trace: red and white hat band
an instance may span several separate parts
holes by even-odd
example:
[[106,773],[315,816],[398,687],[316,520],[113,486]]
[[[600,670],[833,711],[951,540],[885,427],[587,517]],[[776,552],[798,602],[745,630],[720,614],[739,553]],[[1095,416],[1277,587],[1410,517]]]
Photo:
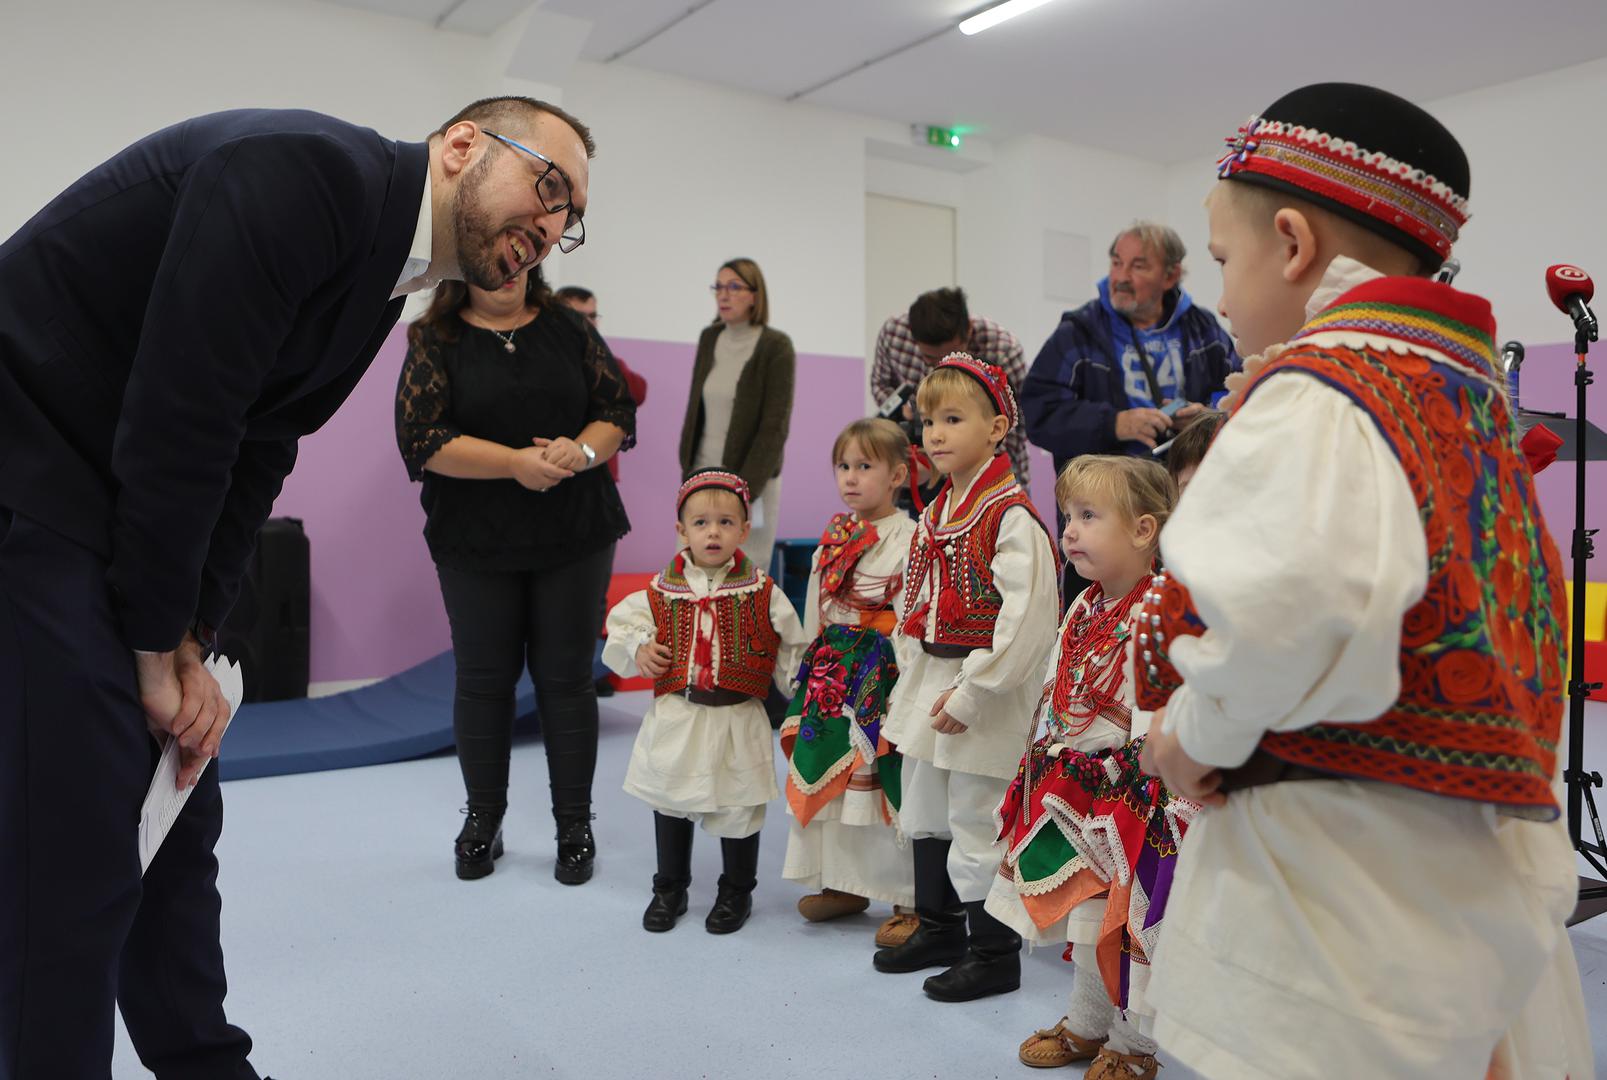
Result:
[[947,355],[937,364],[936,368],[950,367],[959,369],[976,379],[989,394],[1000,414],[1006,418],[1010,430],[1017,425],[1019,415],[1016,400],[1003,368],[977,359],[965,352],[955,352]]
[[750,490],[746,482],[737,474],[720,470],[707,470],[696,473],[684,481],[679,490],[676,502],[678,513],[690,495],[699,490],[714,488],[728,491],[738,496],[742,502],[745,509],[751,505]]
[[1300,126],[1252,117],[1227,143],[1230,149],[1217,163],[1219,179],[1228,179],[1241,172],[1262,174],[1297,186],[1374,218],[1446,256],[1469,218],[1466,198],[1422,170],[1378,152],[1370,152],[1340,138]]

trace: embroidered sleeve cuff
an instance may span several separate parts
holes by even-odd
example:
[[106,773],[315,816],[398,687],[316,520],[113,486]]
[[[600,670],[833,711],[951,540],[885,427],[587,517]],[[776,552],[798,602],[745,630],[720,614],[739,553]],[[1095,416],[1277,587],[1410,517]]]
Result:
[[1170,697],[1164,722],[1166,730],[1175,734],[1188,756],[1197,762],[1220,768],[1231,768],[1243,764],[1254,750],[1262,734],[1259,730],[1246,731],[1236,726],[1222,710],[1219,702],[1193,692],[1186,683]]

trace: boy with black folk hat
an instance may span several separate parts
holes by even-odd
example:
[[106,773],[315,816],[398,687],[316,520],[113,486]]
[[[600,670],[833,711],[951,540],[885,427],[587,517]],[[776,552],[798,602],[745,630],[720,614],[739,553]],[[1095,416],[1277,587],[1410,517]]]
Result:
[[1462,148],[1439,122],[1409,101],[1367,86],[1322,83],[1286,94],[1232,138],[1209,201],[1212,255],[1223,269],[1222,305],[1248,361],[1225,424],[1161,538],[1166,574],[1149,593],[1140,640],[1140,707],[1165,707],[1153,724],[1144,763],[1176,793],[1206,804],[1181,854],[1149,992],[1162,1048],[1208,1078],[1593,1076],[1576,966],[1564,927],[1576,890],[1573,853],[1558,811],[1565,611],[1559,556],[1545,527],[1495,361],[1495,325],[1487,301],[1431,280],[1466,222],[1469,169]]

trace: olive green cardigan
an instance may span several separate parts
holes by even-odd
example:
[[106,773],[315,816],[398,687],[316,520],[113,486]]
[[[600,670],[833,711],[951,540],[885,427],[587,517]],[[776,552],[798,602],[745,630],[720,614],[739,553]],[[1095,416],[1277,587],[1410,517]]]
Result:
[[[721,461],[722,467],[743,477],[756,498],[766,483],[781,472],[784,446],[788,435],[794,395],[795,357],[792,341],[784,332],[765,326],[738,379],[731,418]],[[679,448],[682,477],[689,473],[703,433],[703,388],[714,363],[715,341],[725,327],[718,323],[705,329],[699,339]]]

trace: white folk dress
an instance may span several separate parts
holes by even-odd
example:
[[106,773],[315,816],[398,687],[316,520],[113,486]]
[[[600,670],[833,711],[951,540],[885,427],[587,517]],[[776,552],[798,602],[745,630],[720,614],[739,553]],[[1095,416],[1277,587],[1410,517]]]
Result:
[[[681,695],[666,694],[655,697],[636,738],[623,789],[662,813],[699,821],[711,834],[735,838],[751,835],[762,827],[766,804],[777,796],[773,732],[761,701],[753,698],[735,706],[695,706]],[[634,657],[639,647],[654,638],[656,630],[646,590],[626,596],[608,615],[604,663],[625,678],[638,674]],[[769,603],[771,622],[781,639],[774,681],[783,692],[789,692],[805,637],[796,613],[780,588],[774,588]],[[735,560],[711,572],[695,565],[688,554],[683,573],[695,599],[719,590]],[[713,637],[712,667],[717,672],[722,659],[711,611],[702,630]],[[689,658],[688,684],[694,684],[699,673]]]

